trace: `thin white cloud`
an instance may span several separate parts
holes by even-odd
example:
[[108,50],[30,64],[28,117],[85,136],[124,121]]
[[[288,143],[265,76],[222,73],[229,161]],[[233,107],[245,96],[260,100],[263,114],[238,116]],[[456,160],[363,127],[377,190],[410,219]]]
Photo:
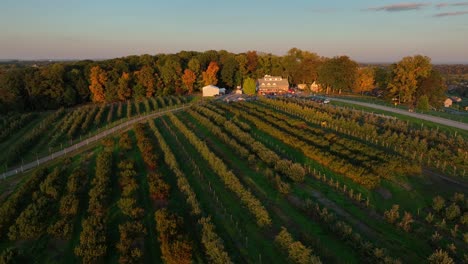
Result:
[[446,2],[444,3],[440,3],[436,5],[437,8],[441,8],[453,6],[455,7],[460,6],[468,6],[468,2],[462,2],[450,3]]
[[419,10],[431,4],[429,3],[397,3],[399,4],[386,5],[388,6],[374,7],[365,9],[365,10],[370,11],[379,11],[396,12],[414,10]]
[[459,11],[457,12],[447,12],[435,14],[434,17],[440,17],[455,16],[464,15],[468,15],[468,11]]

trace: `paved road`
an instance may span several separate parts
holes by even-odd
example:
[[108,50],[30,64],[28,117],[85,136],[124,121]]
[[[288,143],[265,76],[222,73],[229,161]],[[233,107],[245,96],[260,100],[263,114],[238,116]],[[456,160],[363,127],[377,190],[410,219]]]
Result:
[[36,167],[44,163],[65,155],[89,144],[97,141],[107,136],[123,129],[134,124],[171,112],[178,111],[189,107],[193,104],[188,104],[179,107],[165,110],[163,110],[146,115],[135,118],[101,132],[90,138],[84,140],[76,144],[47,156],[41,158],[33,162],[18,167],[6,172],[2,173],[0,178],[3,179],[31,169]]
[[468,124],[460,122],[439,117],[437,117],[425,114],[410,112],[401,109],[395,108],[379,105],[374,104],[355,101],[351,100],[336,98],[331,98],[331,100],[363,106],[371,108],[378,109],[391,112],[409,116],[425,120],[444,125],[464,130],[468,130]]

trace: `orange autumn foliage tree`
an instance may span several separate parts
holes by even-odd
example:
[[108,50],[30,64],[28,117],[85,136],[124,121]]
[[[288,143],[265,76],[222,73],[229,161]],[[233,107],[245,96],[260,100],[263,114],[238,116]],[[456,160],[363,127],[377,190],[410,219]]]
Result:
[[93,102],[105,102],[105,86],[107,79],[107,75],[105,71],[98,66],[93,66],[95,67],[91,68],[90,75],[90,83],[89,88],[91,93],[91,97]]
[[375,84],[374,75],[374,70],[371,68],[362,68],[358,70],[358,76],[356,82],[357,82],[354,91],[357,92],[363,92],[370,91],[375,87],[374,82]]
[[202,77],[205,85],[216,85],[218,81],[217,76],[217,72],[219,71],[219,67],[217,63],[215,61],[211,61],[206,71],[202,72]]
[[196,80],[196,76],[194,72],[193,71],[189,69],[185,69],[183,76],[182,75],[182,80],[184,84],[187,89],[189,94],[191,94],[193,91],[193,84],[194,84]]

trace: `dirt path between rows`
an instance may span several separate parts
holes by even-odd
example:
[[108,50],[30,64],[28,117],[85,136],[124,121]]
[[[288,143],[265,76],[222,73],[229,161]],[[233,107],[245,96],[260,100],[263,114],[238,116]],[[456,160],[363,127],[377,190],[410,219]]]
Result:
[[[309,189],[307,188],[303,188],[306,192],[319,201],[319,203],[327,208],[332,210],[336,215],[344,219],[348,223],[356,227],[359,231],[363,233],[370,238],[377,240],[377,235],[375,231],[371,228],[361,221],[355,218],[334,202],[325,197],[323,194],[318,191]],[[370,216],[373,217],[375,216]]]

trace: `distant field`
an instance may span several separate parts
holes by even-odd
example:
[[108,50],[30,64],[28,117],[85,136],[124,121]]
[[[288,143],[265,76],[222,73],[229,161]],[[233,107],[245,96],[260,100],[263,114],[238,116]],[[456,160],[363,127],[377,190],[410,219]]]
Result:
[[[127,262],[168,263],[424,263],[436,249],[442,249],[458,262],[463,262],[467,251],[468,137],[464,134],[420,124],[411,119],[400,120],[336,105],[326,105],[295,98],[259,99],[255,101],[228,104],[214,101],[206,102],[175,114],[169,114],[135,126],[130,130],[110,137],[74,155],[48,164],[41,169],[0,182],[0,260],[10,256],[25,263]],[[53,135],[61,131],[57,126],[77,109],[56,119],[48,132]],[[40,124],[55,113],[30,117]],[[78,130],[71,134],[77,136],[93,130]],[[184,103],[184,98],[172,98],[174,104]],[[59,133],[66,141],[69,129]],[[112,106],[105,106],[104,117]],[[10,144],[12,137],[1,144]],[[26,124],[20,131],[28,129]]]

